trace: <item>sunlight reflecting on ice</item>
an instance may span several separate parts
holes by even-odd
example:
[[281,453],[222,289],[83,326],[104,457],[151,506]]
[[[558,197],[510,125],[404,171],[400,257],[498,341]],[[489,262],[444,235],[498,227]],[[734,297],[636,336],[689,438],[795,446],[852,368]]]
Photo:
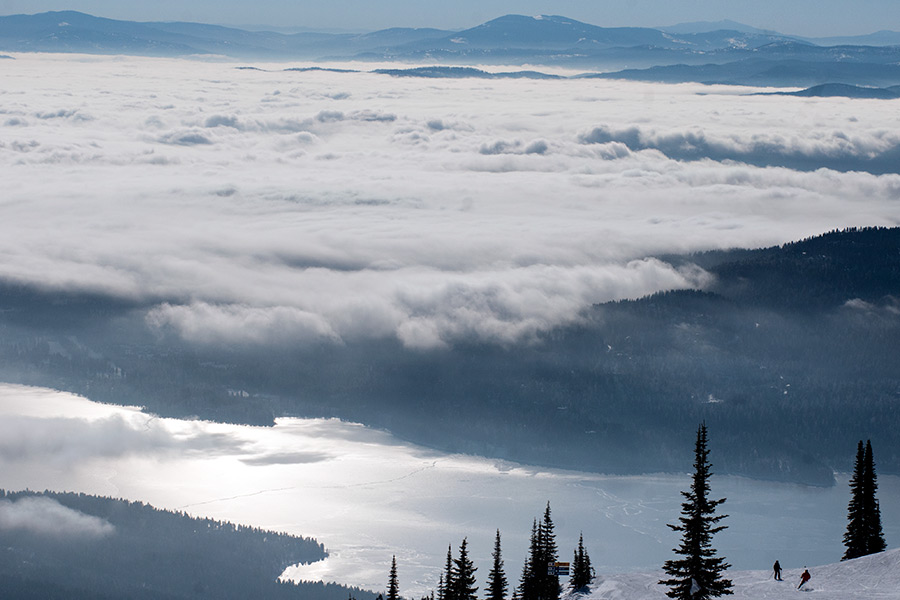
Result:
[[[472,456],[447,455],[405,443],[384,432],[336,420],[279,419],[275,427],[266,428],[155,418],[132,408],[101,405],[67,393],[14,385],[1,385],[0,394],[0,488],[69,490],[139,500],[161,507],[314,537],[326,545],[331,556],[323,562],[287,569],[285,577],[332,581],[379,590],[384,587],[391,556],[396,554],[404,595],[422,595],[434,588],[449,544],[456,548],[466,536],[482,580],[487,574],[495,529],[501,529],[508,578],[517,580],[533,520],[550,500],[562,559],[569,559],[581,531],[598,571],[657,568],[677,541],[664,525],[677,519],[681,491],[688,483],[683,474],[620,477],[538,468]],[[829,563],[839,559],[847,498],[845,477],[836,488],[824,489],[715,476],[712,494],[727,496],[728,529],[717,538],[718,547],[738,569],[764,569],[777,557],[784,565]],[[882,476],[880,481],[885,530],[889,543],[900,535],[900,479]]]

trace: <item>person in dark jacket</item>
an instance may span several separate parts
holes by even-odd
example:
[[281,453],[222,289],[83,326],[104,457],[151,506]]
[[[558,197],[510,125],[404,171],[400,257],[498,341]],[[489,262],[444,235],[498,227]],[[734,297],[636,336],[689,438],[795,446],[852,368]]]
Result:
[[805,568],[804,572],[802,573],[801,578],[800,584],[799,584],[797,589],[798,589],[802,588],[804,584],[808,582],[810,580],[811,576],[808,570]]
[[782,581],[782,579],[781,575],[782,569],[778,560],[776,560],[773,566],[774,574],[774,579],[778,581]]

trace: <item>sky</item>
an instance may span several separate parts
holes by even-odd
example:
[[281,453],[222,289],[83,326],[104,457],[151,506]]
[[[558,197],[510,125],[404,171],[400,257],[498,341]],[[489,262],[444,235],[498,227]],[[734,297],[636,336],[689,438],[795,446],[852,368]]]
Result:
[[282,0],[194,0],[187,2],[172,0],[158,0],[154,2],[123,2],[116,0],[0,0],[0,14],[36,13],[51,10],[76,10],[108,18],[147,21],[160,20],[191,21],[233,25],[271,25],[329,30],[369,31],[391,27],[433,27],[445,29],[465,29],[506,14],[556,14],[602,26],[663,26],[686,22],[730,19],[749,25],[795,35],[822,36],[865,34],[880,30],[900,28],[900,4],[893,0],[789,0],[758,0],[752,3],[741,0],[634,0],[627,2],[583,0],[461,0],[452,3],[433,0],[336,0],[329,2]]

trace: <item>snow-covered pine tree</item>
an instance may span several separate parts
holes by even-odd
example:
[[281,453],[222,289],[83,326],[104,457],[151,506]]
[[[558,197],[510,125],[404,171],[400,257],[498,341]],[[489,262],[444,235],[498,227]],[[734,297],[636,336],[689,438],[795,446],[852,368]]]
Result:
[[396,557],[392,555],[392,562],[390,570],[387,594],[386,600],[399,600],[399,586],[396,561]]
[[492,555],[493,561],[492,566],[487,579],[486,600],[506,600],[506,595],[508,588],[508,584],[507,579],[504,573],[504,565],[501,553],[501,539],[499,529],[496,532],[494,548]]
[[476,582],[475,572],[477,569],[468,555],[467,544],[467,539],[464,538],[459,549],[459,553],[458,558],[453,560],[453,574],[452,576],[454,600],[476,600],[476,595],[478,588],[475,584]]
[[[710,489],[711,464],[708,459],[709,452],[706,426],[704,421],[698,428],[695,449],[694,471],[690,491],[681,492],[686,501],[682,503],[682,515],[679,519],[679,525],[668,525],[672,530],[682,532],[681,545],[673,551],[683,558],[664,561],[663,569],[672,578],[658,582],[671,588],[665,593],[671,598],[682,600],[705,600],[723,595],[732,594],[732,582],[722,576],[730,566],[723,557],[718,557],[711,543],[713,535],[726,527],[717,524],[728,515],[715,515],[716,507],[726,499],[710,500],[708,496]],[[691,595],[691,589],[695,581],[700,590]]]
[[578,545],[574,553],[570,581],[570,588],[572,592],[580,592],[585,591],[587,587],[593,579],[594,574],[589,555],[584,547],[583,540],[583,534],[580,534]]

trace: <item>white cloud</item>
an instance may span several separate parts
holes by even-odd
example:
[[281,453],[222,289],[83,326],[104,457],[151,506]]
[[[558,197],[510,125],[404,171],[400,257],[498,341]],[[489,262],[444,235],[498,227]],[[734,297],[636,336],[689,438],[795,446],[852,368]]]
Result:
[[634,151],[652,149],[659,150],[667,157],[679,160],[739,161],[759,166],[781,166],[802,170],[813,170],[828,168],[843,171],[859,170],[880,173],[896,173],[900,156],[900,134],[894,131],[876,130],[863,133],[848,133],[838,128],[830,130],[814,130],[801,137],[794,132],[768,131],[724,134],[697,126],[686,129],[665,131],[637,126],[617,128],[602,125],[580,135],[580,140],[587,144],[619,143]]
[[0,501],[0,531],[23,531],[48,537],[56,537],[101,538],[109,536],[115,532],[114,526],[106,520],[71,509],[50,498],[40,497],[24,497],[13,501],[4,499]]
[[90,459],[120,457],[139,454],[164,456],[170,454],[195,451],[214,452],[224,449],[229,452],[241,452],[242,442],[226,435],[203,432],[197,426],[192,430],[177,433],[169,430],[161,421],[154,421],[145,415],[137,414],[128,419],[120,415],[92,420],[59,417],[49,418],[9,415],[0,420],[0,460],[12,462],[21,461],[47,461],[60,465],[76,464]]
[[207,303],[195,303],[185,306],[175,306],[167,303],[151,309],[146,320],[155,328],[174,327],[183,338],[204,343],[216,343],[222,341],[250,343],[275,343],[300,339],[316,341],[331,340],[336,341],[338,336],[321,316],[292,307],[253,307],[233,305],[211,305]]
[[436,347],[468,336],[511,344],[578,320],[580,311],[594,303],[703,282],[645,257],[659,253],[779,243],[844,226],[898,224],[900,176],[812,168],[841,157],[885,169],[897,145],[900,120],[891,103],[740,95],[743,89],[689,85],[669,86],[597,80],[544,81],[420,80],[361,73],[242,71],[229,64],[150,59],[24,55],[7,65],[0,108],[10,123],[0,141],[0,163],[5,173],[0,244],[0,277],[53,289],[85,289],[149,302],[148,323],[201,343],[291,341],[345,343],[361,338],[394,337],[414,347]]

